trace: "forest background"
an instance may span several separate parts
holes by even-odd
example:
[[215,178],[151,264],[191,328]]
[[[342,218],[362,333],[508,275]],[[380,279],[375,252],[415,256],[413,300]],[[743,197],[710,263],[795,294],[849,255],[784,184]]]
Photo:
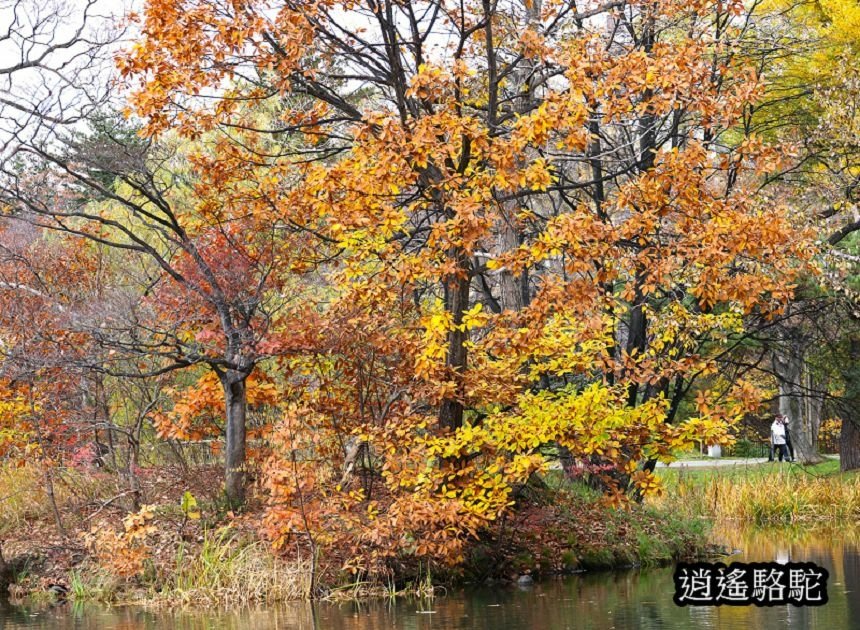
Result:
[[[570,547],[569,531],[600,520],[606,510],[659,538],[662,518],[640,507],[645,497],[663,491],[654,466],[697,448],[754,440],[753,423],[778,411],[788,415],[798,460],[818,464],[820,435],[837,436],[842,470],[860,468],[858,258],[860,151],[857,67],[860,9],[854,2],[624,0],[579,4],[560,0],[392,1],[150,0],[122,14],[98,0],[73,4],[2,0],[0,78],[0,451],[8,516],[0,524],[0,547],[48,561],[50,579],[65,581],[90,564],[134,586],[164,584],[183,562],[185,546],[254,544],[265,566],[301,567],[301,595],[316,596],[349,579],[413,579],[424,570],[462,574],[490,557],[491,574],[518,572],[520,546],[541,536]],[[37,522],[52,528],[38,552],[25,546]],[[696,546],[687,530],[663,556],[686,553]],[[580,564],[588,554],[580,548],[564,565]]]

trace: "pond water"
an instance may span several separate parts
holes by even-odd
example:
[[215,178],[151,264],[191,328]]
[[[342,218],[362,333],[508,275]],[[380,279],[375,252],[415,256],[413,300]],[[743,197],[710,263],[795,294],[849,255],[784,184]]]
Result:
[[150,610],[139,608],[60,605],[48,608],[26,608],[0,603],[0,630],[40,628],[117,630],[175,628],[183,630],[248,629],[331,629],[335,630],[428,629],[476,630],[557,629],[611,629],[716,628],[797,629],[804,628],[841,629],[860,628],[860,529],[740,531],[724,526],[715,537],[729,548],[740,550],[727,561],[750,562],[812,562],[829,570],[827,605],[819,607],[776,606],[772,607],[677,607],[672,600],[673,591],[672,568],[585,574],[523,586],[468,588],[426,601],[404,599],[363,603],[336,603],[303,604],[225,612],[206,610]]

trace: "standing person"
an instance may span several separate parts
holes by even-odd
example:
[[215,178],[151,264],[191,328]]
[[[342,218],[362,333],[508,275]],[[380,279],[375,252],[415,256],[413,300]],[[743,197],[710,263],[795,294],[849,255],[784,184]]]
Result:
[[782,420],[782,416],[777,415],[771,426],[771,443],[778,456],[779,461],[782,462],[784,458],[787,458],[786,441],[786,430]]
[[794,459],[794,451],[789,428],[789,418],[783,414],[781,417],[785,432],[786,443],[788,456],[788,461],[793,463]]
[[772,438],[771,434],[771,438],[768,442],[768,461],[773,463],[774,459],[774,447]]

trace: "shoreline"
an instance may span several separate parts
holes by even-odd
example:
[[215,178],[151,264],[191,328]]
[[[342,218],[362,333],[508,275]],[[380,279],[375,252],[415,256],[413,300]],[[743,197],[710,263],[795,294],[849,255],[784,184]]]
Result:
[[[126,512],[118,506],[81,512],[69,537],[58,536],[48,515],[24,511],[19,525],[0,537],[6,571],[0,571],[0,581],[9,582],[11,599],[49,602],[64,598],[79,602],[154,606],[223,604],[229,607],[317,599],[360,601],[397,596],[432,594],[436,588],[451,589],[487,583],[516,585],[560,576],[661,566],[683,559],[720,556],[713,530],[718,522],[758,527],[855,523],[860,505],[860,474],[832,473],[833,462],[803,470],[766,466],[716,470],[659,469],[665,486],[663,497],[615,508],[607,506],[599,493],[576,481],[548,477],[557,487],[532,492],[513,509],[508,525],[489,527],[469,545],[462,561],[454,567],[443,567],[405,556],[389,575],[349,574],[341,569],[346,550],[327,549],[312,567],[307,553],[277,556],[259,531],[260,501],[252,502],[247,513],[229,516],[218,513],[199,488],[202,519],[183,519],[178,504],[155,507],[138,567],[126,575],[111,572],[109,564],[117,557],[100,558],[88,535],[101,530],[116,538],[117,522]],[[764,490],[776,484],[793,489],[791,505],[775,505]],[[64,517],[72,524],[73,504],[64,504]],[[101,520],[91,524],[93,513]]]

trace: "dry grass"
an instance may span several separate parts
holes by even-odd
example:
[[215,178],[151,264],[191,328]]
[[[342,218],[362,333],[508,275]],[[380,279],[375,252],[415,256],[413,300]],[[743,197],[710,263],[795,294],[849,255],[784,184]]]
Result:
[[0,471],[0,535],[19,531],[30,521],[45,518],[52,518],[43,479],[32,467],[23,467],[1,466]]
[[[53,514],[46,487],[44,474],[36,465],[14,466],[8,465],[0,465],[0,536],[11,535],[24,531],[38,521],[53,522]],[[116,493],[115,481],[96,471],[86,472],[70,469],[54,471],[54,489],[56,504],[65,517],[73,519],[79,517],[80,507]]]
[[689,516],[704,516],[720,519],[735,519],[754,524],[805,522],[813,520],[855,522],[860,519],[860,475],[844,475],[838,474],[820,475],[781,467],[758,471],[754,474],[717,474],[707,477],[682,475],[672,484],[663,500]]
[[228,529],[223,529],[218,532],[207,532],[201,545],[190,553],[181,547],[177,554],[174,572],[166,578],[164,587],[153,598],[158,601],[193,604],[210,603],[233,606],[254,603],[270,603],[298,600],[308,597],[311,587],[312,569],[310,559],[286,562],[275,556],[269,545],[261,541],[243,541],[235,539]]
[[331,601],[354,601],[359,600],[407,597],[422,600],[430,600],[446,592],[445,586],[434,585],[432,576],[429,570],[425,572],[419,569],[419,575],[413,580],[399,586],[392,580],[386,582],[379,576],[370,580],[363,580],[357,577],[354,582],[335,587],[329,589],[324,599]]
[[[216,604],[226,606],[239,606],[254,603],[270,603],[306,599],[311,591],[312,568],[310,560],[285,561],[273,554],[270,544],[247,534],[240,536],[235,530],[224,528],[216,532],[188,527],[186,533],[199,532],[200,539],[190,543],[181,543],[168,504],[164,510],[167,515],[157,523],[159,535],[153,540],[156,553],[148,560],[141,574],[129,580],[118,578],[89,558],[80,563],[69,558],[55,558],[59,564],[44,567],[60,582],[69,582],[72,600],[118,601],[161,604]],[[41,543],[61,543],[41,471],[35,466],[14,467],[0,465],[0,541],[5,542],[13,557],[20,554],[41,558]],[[124,507],[115,501],[105,510],[105,502],[122,492],[117,476],[96,471],[65,469],[56,473],[54,487],[56,501],[72,544],[77,542],[79,534],[94,528],[113,528],[125,513]],[[37,579],[29,586],[39,590]],[[96,514],[100,515],[100,521],[90,520]],[[31,541],[33,531],[41,532]],[[58,539],[47,540],[46,534]]]

